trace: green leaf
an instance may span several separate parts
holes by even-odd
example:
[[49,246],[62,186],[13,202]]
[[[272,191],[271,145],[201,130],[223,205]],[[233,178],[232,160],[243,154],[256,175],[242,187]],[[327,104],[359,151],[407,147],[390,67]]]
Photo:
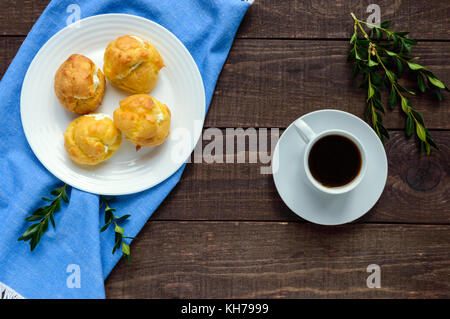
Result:
[[122,216],[116,219],[119,221],[124,221],[130,217],[132,215],[129,214],[127,214]]
[[403,97],[402,96],[401,103],[402,109],[407,115],[409,112],[409,105],[410,103],[408,99]]
[[404,68],[403,63],[400,59],[397,59],[397,65],[398,73],[398,77],[401,77],[403,73]]
[[416,40],[408,38],[404,38],[404,42],[408,44],[415,45],[418,43]]
[[68,203],[69,201],[68,197],[66,192],[64,191],[62,194],[61,198],[62,198],[65,203]]
[[354,32],[354,33],[351,38],[350,41],[351,45],[352,44],[357,40],[357,34],[358,36],[357,32]]
[[42,228],[40,227],[38,227],[38,229],[30,242],[30,247],[31,251],[33,251],[40,240],[42,235]]
[[379,130],[382,135],[388,139],[390,138],[390,136],[388,131],[384,126],[380,124],[379,126]]
[[122,234],[124,233],[124,229],[121,227],[117,225],[115,227],[115,232],[118,233]]
[[109,227],[110,223],[108,223],[104,225],[100,230],[100,232],[103,232]]
[[375,108],[376,108],[384,114],[385,113],[385,109],[383,104],[382,104],[381,100],[377,99],[374,99],[374,104]]
[[397,47],[398,43],[398,37],[394,35],[392,35],[393,42],[395,47]]
[[27,229],[21,237],[19,237],[18,241],[24,240],[25,241],[32,237],[39,229],[39,223],[35,223],[37,224],[33,224],[27,228]]
[[424,69],[424,67],[418,64],[407,61],[407,63],[408,65],[411,70],[415,70]]
[[50,220],[52,224],[53,228],[57,228],[56,227],[54,219],[53,214],[50,214]]
[[123,254],[128,255],[130,255],[130,249],[129,245],[124,242],[122,242],[122,250]]
[[407,43],[403,41],[402,44],[404,48],[405,48],[408,53],[412,52],[411,51],[411,47],[410,44]]
[[444,84],[438,79],[429,75],[427,75],[427,76],[429,80],[434,86],[444,89],[446,88]]
[[442,101],[443,99],[443,97],[439,88],[435,88],[433,91],[434,94],[439,101]]
[[410,33],[411,32],[395,32],[396,35],[403,37]]
[[392,85],[391,90],[389,97],[389,105],[391,109],[394,109],[398,101],[397,96],[397,94],[395,89]]
[[40,216],[42,217],[46,215],[47,215],[48,211],[50,210],[52,206],[48,205],[50,206],[44,206],[39,208],[32,213],[32,215]]
[[61,192],[60,188],[58,188],[51,191],[51,193],[52,195],[57,196],[61,193]]
[[431,151],[430,146],[430,144],[429,143],[425,143],[426,153],[429,155]]
[[382,37],[382,34],[380,30],[381,29],[375,28],[376,34],[376,38],[378,42]]
[[44,233],[47,231],[49,223],[49,219],[48,218],[46,219],[42,222],[41,223],[41,232]]
[[406,120],[406,136],[409,137],[413,134],[414,128],[414,122],[413,118],[409,113]]
[[44,217],[37,215],[30,215],[32,216],[28,216],[28,217],[24,219],[27,221],[31,221],[29,222],[41,220]]
[[371,67],[379,65],[378,63],[370,59],[369,59],[368,63],[369,67]]
[[420,124],[424,126],[424,121],[422,115],[416,111],[412,108],[410,110],[416,119]]
[[381,22],[380,26],[385,29],[389,28],[389,25],[390,27],[392,21],[391,20],[387,20],[382,22]]
[[389,70],[385,70],[385,72],[387,76],[391,82],[395,82],[396,78],[395,79],[395,74]]
[[398,56],[397,55],[397,53],[387,50],[384,51],[388,54],[387,55],[394,57]]
[[419,89],[422,93],[426,91],[425,83],[423,77],[420,73],[417,73],[417,80]]
[[368,96],[367,100],[370,100],[373,96],[375,92],[372,85],[369,85],[368,90]]
[[417,123],[416,126],[416,131],[417,135],[421,141],[426,142],[426,133],[423,126],[419,123]]

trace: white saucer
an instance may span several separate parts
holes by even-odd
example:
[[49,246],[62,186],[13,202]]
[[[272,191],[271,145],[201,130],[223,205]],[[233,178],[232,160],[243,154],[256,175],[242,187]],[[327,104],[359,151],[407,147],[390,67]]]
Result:
[[315,132],[331,129],[343,129],[355,135],[364,146],[367,160],[367,170],[363,180],[353,191],[340,195],[324,194],[314,188],[306,177],[303,165],[303,156],[305,144],[297,133],[292,124],[288,127],[279,140],[275,148],[272,163],[273,178],[277,189],[285,204],[294,212],[301,217],[313,223],[325,225],[337,225],[347,223],[355,220],[362,216],[372,208],[382,194],[386,182],[388,169],[386,153],[384,147],[374,131],[369,125],[357,117],[349,113],[336,110],[321,110],[306,114],[301,117]]

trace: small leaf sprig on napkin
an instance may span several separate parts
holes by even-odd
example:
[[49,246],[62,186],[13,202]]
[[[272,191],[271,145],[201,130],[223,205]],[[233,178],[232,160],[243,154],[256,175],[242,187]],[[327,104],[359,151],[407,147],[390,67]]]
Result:
[[[423,117],[412,105],[408,95],[416,95],[416,92],[401,85],[398,80],[407,68],[417,82],[417,87],[420,92],[432,92],[440,102],[443,99],[441,89],[449,91],[448,87],[429,70],[423,66],[412,61],[419,59],[410,55],[412,45],[416,45],[417,41],[407,37],[409,32],[395,32],[388,29],[391,24],[390,20],[382,22],[379,27],[358,19],[351,13],[354,23],[354,32],[350,40],[351,48],[347,61],[354,63],[353,76],[354,80],[360,73],[364,79],[359,87],[367,89],[367,99],[366,118],[370,123],[383,143],[385,138],[389,138],[389,134],[382,121],[382,114],[385,114],[385,108],[382,102],[380,89],[386,88],[390,91],[389,98],[389,105],[392,110],[399,104],[406,117],[406,134],[408,138],[415,132],[420,144],[421,150],[425,150],[428,155],[432,147],[439,149],[425,125]],[[368,35],[362,26],[367,25],[373,28]]]
[[101,196],[101,200],[100,209],[103,205],[105,208],[105,224],[100,230],[101,233],[108,229],[110,225],[114,225],[115,237],[115,243],[113,247],[112,254],[113,254],[121,247],[122,251],[122,255],[126,258],[128,265],[131,261],[130,256],[130,246],[123,239],[136,239],[133,237],[125,236],[123,228],[118,225],[126,220],[131,216],[128,214],[119,217],[114,214],[116,209],[110,207],[109,202],[113,200],[113,197]]
[[34,222],[35,221],[40,221],[37,223],[35,223],[28,227],[24,234],[18,238],[18,241],[29,241],[31,251],[33,251],[39,242],[42,236],[48,229],[49,221],[50,221],[54,229],[56,227],[53,214],[58,211],[61,207],[61,201],[62,199],[65,203],[69,203],[69,198],[66,191],[67,183],[62,186],[51,191],[51,195],[56,196],[52,199],[42,196],[42,200],[52,203],[46,206],[41,207],[34,211],[31,215],[26,218],[26,221]]

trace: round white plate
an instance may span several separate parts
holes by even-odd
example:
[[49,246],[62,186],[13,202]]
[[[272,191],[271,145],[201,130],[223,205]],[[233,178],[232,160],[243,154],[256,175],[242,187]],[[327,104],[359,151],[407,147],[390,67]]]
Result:
[[[201,75],[191,55],[181,42],[168,30],[151,21],[137,16],[121,14],[106,14],[87,18],[79,21],[79,28],[68,26],[53,36],[39,51],[32,62],[25,77],[21,94],[21,113],[22,123],[27,140],[36,156],[45,167],[59,179],[76,188],[92,193],[108,195],[121,195],[135,193],[153,187],[175,173],[188,158],[201,134],[205,112],[205,95]],[[68,124],[78,116],[63,109],[57,99],[53,88],[55,71],[71,54],[78,53],[89,57],[99,68],[103,69],[103,55],[107,44],[120,36],[128,34],[137,35],[147,40],[155,46],[163,58],[165,66],[160,72],[159,81],[150,94],[167,105],[172,112],[171,133],[168,139],[160,146],[148,148],[141,148],[137,153],[133,144],[124,138],[120,148],[109,160],[92,167],[78,165],[71,161],[65,151],[63,134]],[[102,104],[95,112],[111,114],[119,105],[119,101],[131,95],[112,86],[107,80],[105,95]]]
[[367,161],[367,169],[363,180],[355,189],[347,193],[340,195],[325,194],[315,189],[307,178],[304,170],[303,159],[305,144],[299,136],[292,124],[288,127],[279,140],[275,148],[272,163],[273,176],[276,187],[282,199],[291,210],[301,217],[313,223],[325,225],[337,225],[350,222],[360,217],[372,208],[382,194],[386,182],[388,169],[386,154],[382,143],[369,125],[357,117],[349,113],[336,110],[321,110],[309,113],[301,117],[315,132],[331,129],[339,129],[346,130],[356,136],[360,141],[365,149]]

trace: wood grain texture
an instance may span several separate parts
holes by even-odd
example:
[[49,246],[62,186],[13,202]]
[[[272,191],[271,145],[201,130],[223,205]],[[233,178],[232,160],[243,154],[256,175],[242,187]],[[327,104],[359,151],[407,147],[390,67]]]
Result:
[[[206,126],[227,127],[285,127],[298,117],[308,112],[327,108],[345,110],[361,117],[364,116],[366,92],[351,81],[352,65],[346,62],[349,45],[346,41],[253,40],[236,40],[218,82],[211,108],[207,114]],[[440,43],[419,43],[414,52],[421,57],[420,63],[434,71],[441,80],[450,85],[450,42]],[[444,92],[444,101],[438,102],[428,95],[421,95],[410,98],[414,107],[422,113],[428,126],[436,129],[447,128],[450,120],[450,94]],[[388,128],[405,128],[405,119],[398,107],[394,112],[388,111],[383,120]],[[384,104],[388,105],[388,98],[385,94]]]
[[242,37],[271,38],[300,38],[304,39],[319,38],[349,38],[353,28],[350,12],[354,12],[359,19],[366,20],[370,13],[366,12],[368,5],[374,3],[380,6],[382,20],[394,20],[393,29],[399,31],[414,31],[411,35],[420,39],[450,39],[450,5],[448,1],[433,1],[432,4],[426,1],[418,0],[382,0],[375,2],[368,0],[337,0],[333,1],[321,0],[256,0],[249,10],[246,18],[243,22],[238,36]]
[[[353,27],[350,12],[354,12],[360,19],[364,20],[370,15],[366,11],[368,5],[374,2],[367,0],[338,0],[334,1],[318,0],[256,0],[249,9],[237,36],[239,38],[300,38],[304,39],[319,38],[349,38]],[[420,39],[450,40],[450,6],[448,1],[433,1],[432,6],[428,1],[416,0],[381,0],[376,2],[380,6],[382,20],[392,19],[395,23],[393,27],[397,30],[417,30],[411,35]],[[0,12],[6,12],[0,16],[0,32],[4,35],[26,35],[49,2],[48,0],[14,0],[0,2]]]
[[[227,163],[225,156],[222,163],[189,163],[181,180],[169,196],[167,201],[163,202],[151,219],[155,220],[270,220],[277,221],[302,220],[283,203],[276,190],[272,175],[262,175],[260,169],[267,164],[249,163],[249,155],[247,152],[245,164]],[[450,224],[450,132],[435,131],[434,136],[441,149],[428,156],[418,154],[416,145],[413,140],[406,140],[403,132],[391,132],[392,136],[386,146],[389,164],[389,172],[386,187],[379,201],[371,211],[357,222],[362,223],[372,222]],[[207,139],[202,147],[211,142]],[[224,132],[224,148],[226,137]]]
[[[271,175],[260,174],[261,164],[200,163],[188,165],[182,179],[132,244],[132,265],[127,265],[122,260],[106,281],[106,293],[109,298],[342,298],[450,298],[450,207],[449,203],[450,167],[449,95],[445,93],[444,102],[438,103],[421,96],[413,99],[414,106],[423,113],[428,127],[440,130],[431,132],[442,149],[428,157],[418,155],[415,143],[405,140],[403,132],[395,131],[386,146],[389,163],[389,175],[384,193],[373,209],[361,219],[352,224],[336,227],[323,227],[304,222],[285,206],[278,195]],[[351,10],[362,19],[367,18],[366,7],[373,1],[277,0],[256,0],[245,17],[216,88],[215,96],[206,120],[206,127],[285,127],[300,115],[317,109],[336,108],[362,116],[364,109],[364,92],[352,86],[350,79],[350,65],[345,62],[348,45],[346,40],[352,31]],[[380,0],[382,19],[393,19],[395,30],[414,30],[412,37],[427,40],[414,49],[422,64],[430,68],[446,83],[450,83],[450,10],[450,1]],[[46,6],[49,0],[14,0],[0,2],[0,77],[11,62],[24,38]],[[367,264],[381,265],[381,289],[366,288]],[[403,129],[405,120],[397,111],[387,113],[385,125],[392,129]]]
[[[150,221],[132,245],[132,262],[129,266],[122,260],[106,281],[106,293],[108,298],[331,298],[426,298],[450,298],[450,226],[410,225],[350,225],[338,227],[322,227],[310,224],[293,223],[217,222],[172,222]],[[378,264],[381,268],[381,289],[369,289],[366,285],[367,274],[366,267],[370,264]]]

